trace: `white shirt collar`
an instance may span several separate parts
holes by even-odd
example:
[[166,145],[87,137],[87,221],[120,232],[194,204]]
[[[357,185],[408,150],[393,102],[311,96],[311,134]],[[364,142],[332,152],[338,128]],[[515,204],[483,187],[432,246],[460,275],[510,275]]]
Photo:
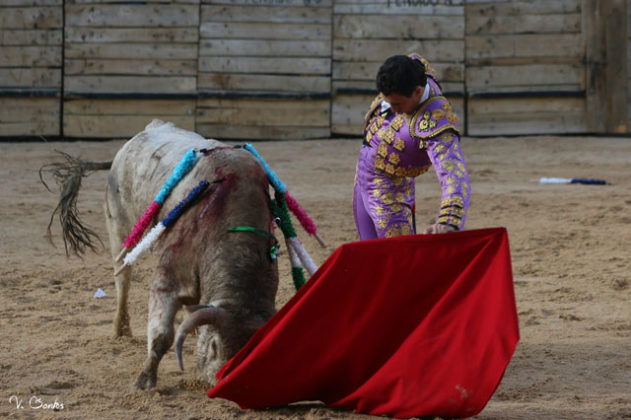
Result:
[[[430,89],[429,82],[427,82],[424,88],[424,92],[419,102],[419,104],[421,104],[426,101],[429,98],[430,94]],[[384,99],[381,103],[381,107],[380,112],[384,112],[392,106],[385,100]]]
[[430,94],[430,89],[429,82],[427,82],[424,88],[424,92],[421,99],[419,103],[423,103],[429,98]]

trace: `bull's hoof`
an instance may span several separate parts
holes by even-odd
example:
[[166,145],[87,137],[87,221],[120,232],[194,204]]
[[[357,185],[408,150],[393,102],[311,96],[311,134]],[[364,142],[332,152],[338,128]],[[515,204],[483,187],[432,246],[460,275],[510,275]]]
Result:
[[142,390],[148,390],[154,388],[156,385],[157,380],[156,375],[152,375],[145,372],[142,372],[138,377],[131,387],[133,391]]
[[133,336],[131,332],[131,330],[127,330],[119,331],[121,330],[116,330],[113,335],[113,338],[131,337]]
[[114,330],[114,338],[128,337],[132,337],[132,333],[131,328],[129,324],[125,325],[123,324],[115,323]]

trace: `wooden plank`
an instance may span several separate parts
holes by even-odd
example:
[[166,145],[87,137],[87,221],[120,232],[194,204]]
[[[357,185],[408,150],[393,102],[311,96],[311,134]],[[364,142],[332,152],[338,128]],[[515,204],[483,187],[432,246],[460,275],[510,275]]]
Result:
[[32,98],[6,97],[0,97],[0,136],[56,136],[60,134],[60,122],[59,113],[60,103],[59,98],[36,97]]
[[547,98],[471,98],[468,102],[468,135],[515,135],[538,134],[571,133],[581,133],[587,130],[584,114],[585,99],[579,98]]
[[195,129],[196,132],[208,138],[213,138],[221,140],[292,140],[317,139],[329,138],[331,133],[329,127],[293,127],[271,126],[249,126],[221,125],[197,123]]
[[0,50],[0,67],[57,67],[61,66],[61,56],[62,50],[61,46],[3,46]]
[[63,19],[62,16],[62,8],[57,6],[49,7],[28,7],[0,8],[0,28],[5,29],[44,29],[61,28]]
[[368,91],[372,91],[376,94],[376,83],[373,76],[373,80],[332,80],[331,84],[332,88],[331,90],[334,95],[339,90]]
[[151,60],[147,59],[141,60],[133,60],[129,59],[125,60],[108,59],[104,60],[77,60],[70,59],[65,60],[64,71],[67,76],[79,74],[82,75],[148,75],[146,76],[158,75],[197,76],[197,60]]
[[[334,3],[334,14],[350,14],[407,15],[423,15],[438,16],[442,15],[453,16],[460,16],[464,15],[464,0],[439,0],[434,2],[423,0],[386,0],[382,1],[375,1],[370,4],[362,2],[357,2],[357,4],[348,4]],[[431,3],[438,3],[438,6],[431,5]]]
[[[374,62],[333,62],[333,71],[332,76],[333,80],[354,80],[358,81],[363,80],[370,81],[374,81],[378,70],[383,61]],[[438,78],[441,83],[444,81],[452,81],[460,82],[464,81],[464,66],[460,64],[443,63],[439,62],[435,63],[430,61],[430,64],[438,74]]]
[[60,88],[61,84],[61,70],[48,68],[30,68],[16,68],[4,69],[0,68],[0,87],[7,88]]
[[330,25],[331,21],[331,14],[330,9],[321,7],[294,7],[288,6],[280,8],[258,7],[254,7],[250,5],[244,6],[212,5],[203,5],[201,8],[201,22],[264,22],[272,24],[281,23],[313,23],[326,24]]
[[407,15],[400,16],[386,15],[335,15],[333,31],[335,40],[344,38],[357,39],[437,39],[441,40],[450,39],[460,39],[464,37],[465,24],[463,18],[450,16],[416,15],[411,16]]
[[174,94],[196,93],[196,77],[190,77],[140,76],[93,76],[73,75],[64,78],[64,88],[67,93],[99,93],[103,94],[110,93],[128,94],[141,93]]
[[147,116],[159,115],[163,117],[167,120],[172,116],[193,116],[196,104],[196,99],[153,99],[149,100],[141,99],[68,99],[64,101],[64,111],[69,114],[92,115],[140,115]]
[[331,131],[336,134],[353,135],[362,135],[363,131],[363,119],[368,107],[376,95],[368,94],[337,94],[333,99],[331,113]]
[[102,44],[75,43],[77,44],[67,44],[64,52],[65,58],[70,59],[76,58],[91,59],[169,59],[189,60],[197,58],[197,44],[157,43],[148,44],[136,43]]
[[511,85],[507,86],[495,86],[492,88],[487,89],[467,87],[467,93],[469,96],[478,97],[486,93],[497,94],[501,94],[504,96],[512,96],[524,94],[535,95],[545,92],[546,94],[553,93],[567,94],[569,96],[580,95],[584,90],[581,86],[566,84],[548,84],[544,85],[529,85],[515,86]]
[[14,122],[4,123],[0,124],[0,136],[14,137],[23,136],[35,136],[39,137],[44,136],[60,136],[59,125],[59,118],[57,117],[56,119],[31,121]]
[[268,92],[325,93],[329,93],[331,86],[330,77],[308,76],[268,75],[249,74],[207,73],[198,73],[198,89],[201,91],[227,91]]
[[[414,6],[416,7],[426,5],[438,5],[442,4],[445,5],[460,6],[464,4],[464,0],[394,0],[390,0],[390,5],[400,7],[405,5],[410,6]],[[341,5],[368,5],[381,4],[385,2],[379,0],[335,0],[335,3]],[[496,1],[511,1],[509,0],[493,0]],[[488,2],[490,0],[483,0]],[[212,0],[205,0],[210,1]]]
[[266,23],[212,23],[205,22],[200,25],[200,36],[204,38],[223,39],[227,38],[232,39],[238,38],[247,39],[265,39],[318,40],[331,40],[331,25],[317,24],[280,24],[270,25]]
[[572,13],[570,14],[557,14],[543,15],[539,14],[512,16],[499,16],[495,14],[485,16],[481,16],[466,14],[466,25],[467,35],[498,35],[513,34],[536,33],[540,34],[547,33],[554,33],[573,34],[581,32],[581,13]]
[[562,114],[553,117],[548,114],[542,113],[524,115],[520,114],[495,116],[488,116],[483,120],[475,120],[469,119],[467,135],[474,136],[524,135],[547,134],[556,134],[585,133],[587,130],[583,113],[566,115]]
[[200,56],[249,56],[298,57],[330,57],[331,51],[331,45],[330,41],[289,40],[269,40],[247,39],[205,39],[200,42],[199,53]]
[[242,5],[274,7],[278,8],[298,6],[321,7],[331,7],[333,0],[200,0],[203,5],[207,4],[220,5],[240,6]]
[[63,30],[61,29],[25,30],[15,29],[10,30],[0,30],[0,46],[23,46],[46,45],[51,45],[56,46],[62,44]]
[[12,122],[35,121],[35,120],[46,119],[50,120],[55,119],[59,120],[59,107],[60,103],[59,98],[47,97],[0,97],[0,124]]
[[128,28],[106,28],[76,27],[68,26],[65,31],[65,41],[68,43],[125,43],[129,42],[136,43],[195,43],[199,40],[198,28]]
[[539,98],[535,97],[529,98],[474,98],[469,98],[468,107],[468,113],[471,118],[478,117],[489,114],[498,114],[505,113],[510,114],[543,112],[550,113],[578,113],[583,112],[585,103],[583,98],[563,97],[553,97]]
[[535,15],[580,13],[581,9],[581,0],[557,0],[553,1],[545,0],[523,0],[521,1],[510,1],[506,2],[488,1],[478,4],[467,2],[466,9],[466,14],[473,16],[514,16]]
[[110,27],[191,27],[199,25],[199,7],[195,5],[178,4],[174,5],[164,4],[99,4],[95,5],[66,5],[66,26],[86,26],[93,27],[97,26]]
[[194,124],[195,99],[73,99],[64,101],[64,135],[71,137],[112,138],[129,138],[143,129],[154,118],[170,121],[183,128],[193,130]]
[[197,124],[226,124],[256,126],[309,127],[329,127],[330,119],[330,100],[278,99],[239,99],[205,98],[198,100],[197,117]]
[[194,130],[194,116],[177,116],[171,115],[167,116],[123,115],[78,115],[65,113],[63,120],[64,136],[68,137],[91,138],[130,138],[144,129],[147,124],[154,118],[162,118],[172,122],[179,127],[185,129]]
[[[503,58],[508,57],[525,57],[529,58],[538,57],[570,57],[577,60],[582,60],[583,56],[583,39],[581,34],[521,34],[519,35],[485,36],[470,36],[466,37],[466,43],[467,59]],[[545,44],[545,48],[541,47]]]
[[463,39],[457,40],[343,40],[335,39],[333,45],[333,60],[363,61],[372,60],[382,61],[395,54],[405,54],[422,51],[423,56],[430,61],[430,64],[438,59],[441,61],[464,61],[465,53],[465,43]]
[[606,105],[607,89],[605,77],[606,50],[606,38],[604,34],[604,26],[606,23],[601,18],[604,6],[597,0],[585,0],[583,3],[583,19],[582,23],[585,46],[586,72],[586,112],[587,128],[589,132],[596,133],[601,133],[606,132],[607,110]]
[[331,132],[333,136],[351,136],[362,137],[363,131],[359,129],[357,125],[332,124],[331,128]]
[[63,4],[63,0],[2,0],[2,7],[15,6],[27,7],[30,6],[60,6]]
[[605,28],[606,48],[606,72],[605,76],[607,93],[606,101],[607,109],[607,133],[626,133],[630,130],[628,118],[629,106],[627,99],[628,83],[627,60],[621,52],[627,50],[620,47],[628,42],[627,21],[627,7],[626,0],[609,0],[607,14],[604,18],[606,22]]
[[257,73],[308,74],[330,74],[331,68],[331,63],[329,58],[290,58],[280,57],[276,58],[258,57],[200,57],[199,62],[199,72],[206,72],[233,73]]
[[65,4],[69,5],[90,4],[88,5],[101,4],[131,3],[138,3],[161,4],[167,3],[174,4],[192,4],[199,5],[200,0],[65,0]]
[[573,65],[584,66],[584,57],[580,56],[570,57],[565,57],[553,56],[551,57],[508,57],[467,59],[466,64],[468,68],[476,67],[497,66],[508,66],[539,65]]
[[556,65],[537,64],[533,65],[511,66],[469,67],[466,73],[466,82],[469,92],[494,91],[498,88],[513,88],[518,92],[527,87],[532,88],[536,86],[538,90],[544,90],[553,86],[564,85],[580,91],[583,80],[583,67],[579,65],[563,64]]

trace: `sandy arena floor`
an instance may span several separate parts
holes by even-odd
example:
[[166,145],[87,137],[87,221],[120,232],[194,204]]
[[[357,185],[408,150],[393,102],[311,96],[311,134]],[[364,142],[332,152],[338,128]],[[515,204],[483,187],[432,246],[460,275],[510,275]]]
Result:
[[[631,138],[557,137],[512,138],[464,139],[462,145],[469,166],[473,191],[467,229],[504,225],[509,234],[522,339],[497,391],[478,419],[631,419]],[[84,259],[66,258],[57,224],[54,228],[56,249],[45,240],[46,228],[57,198],[39,183],[38,168],[57,159],[56,148],[88,160],[111,160],[122,141],[58,143],[0,143],[0,229],[0,418],[51,419],[360,419],[379,418],[328,409],[314,402],[261,411],[243,411],[231,402],[206,398],[207,385],[197,380],[193,368],[180,373],[173,352],[169,352],[160,364],[157,389],[147,392],[130,392],[130,385],[142,365],[146,350],[145,335],[150,259],[143,260],[139,276],[133,281],[130,299],[134,338],[112,339],[115,296],[109,252],[87,255]],[[330,248],[322,250],[314,240],[299,234],[317,263],[321,263],[338,245],[356,239],[350,199],[359,139],[300,142],[264,142],[255,145],[316,223]],[[107,241],[102,211],[106,171],[100,171],[85,179],[79,203],[83,218]],[[432,170],[417,179],[417,221],[419,229],[436,216],[441,193]],[[585,177],[606,179],[610,186],[539,185],[539,177]],[[280,253],[281,287],[276,301],[279,308],[294,294],[285,252]],[[193,360],[194,340],[188,340],[184,359]],[[101,287],[108,296],[98,300],[92,296]],[[56,402],[64,408],[58,411],[47,408]],[[17,400],[23,400],[24,409],[17,408]]]

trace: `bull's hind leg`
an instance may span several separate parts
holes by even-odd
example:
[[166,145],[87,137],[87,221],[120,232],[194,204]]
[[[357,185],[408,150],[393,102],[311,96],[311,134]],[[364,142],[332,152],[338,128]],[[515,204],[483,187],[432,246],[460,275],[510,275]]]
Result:
[[[114,337],[132,336],[132,333],[130,325],[130,319],[127,306],[131,272],[131,267],[126,267],[119,275],[115,276],[115,282],[117,293],[117,308],[114,323]],[[114,265],[116,268],[116,263]]]
[[[131,336],[132,334],[127,306],[131,275],[131,269],[127,266],[122,272],[115,276],[115,283],[117,294],[117,305],[116,314],[114,322],[114,337]],[[108,200],[111,198],[108,184],[106,192],[105,210],[106,224],[109,235],[110,246],[113,262],[114,270],[116,270],[118,264],[115,260],[122,248],[122,244],[127,234],[127,232],[122,229],[121,224],[122,220],[120,214],[116,215],[112,212],[115,205]]]
[[157,380],[157,371],[160,361],[164,355],[170,348],[173,343],[174,337],[174,320],[176,312],[181,306],[178,296],[177,288],[167,275],[163,267],[159,267],[154,278],[150,292],[147,330],[148,350],[148,354],[142,371],[133,385],[133,389],[149,389],[155,387]]

